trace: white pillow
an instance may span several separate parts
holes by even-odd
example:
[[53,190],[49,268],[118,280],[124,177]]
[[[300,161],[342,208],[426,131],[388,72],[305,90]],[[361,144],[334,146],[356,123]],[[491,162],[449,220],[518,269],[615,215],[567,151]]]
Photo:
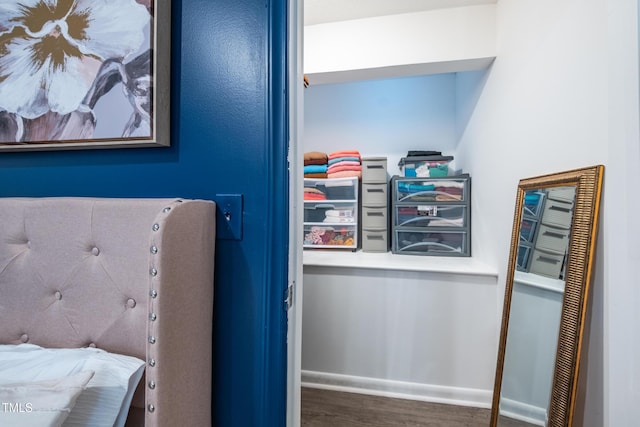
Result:
[[75,404],[78,397],[94,374],[92,371],[83,371],[79,373],[54,380],[15,383],[0,386],[0,425],[5,426],[38,427],[60,427],[69,414]]
[[124,426],[133,394],[143,374],[145,365],[144,361],[134,357],[110,353],[97,348],[49,349],[30,344],[0,345],[0,385],[15,382],[22,382],[54,379],[87,370],[96,372],[83,393],[77,398],[76,403],[63,425],[67,427],[84,426],[101,427],[120,427]]

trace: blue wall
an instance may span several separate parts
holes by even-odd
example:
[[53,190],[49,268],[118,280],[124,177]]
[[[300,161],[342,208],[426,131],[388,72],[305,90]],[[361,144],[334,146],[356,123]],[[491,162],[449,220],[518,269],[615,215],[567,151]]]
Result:
[[244,236],[242,241],[217,240],[214,322],[214,426],[281,426],[285,425],[286,363],[286,318],[282,303],[286,283],[288,218],[287,209],[285,84],[286,0],[259,2],[247,0],[173,0],[172,57],[172,145],[168,148],[154,148],[16,153],[0,153],[0,196],[67,196],[215,198],[218,193],[239,193],[244,195]]

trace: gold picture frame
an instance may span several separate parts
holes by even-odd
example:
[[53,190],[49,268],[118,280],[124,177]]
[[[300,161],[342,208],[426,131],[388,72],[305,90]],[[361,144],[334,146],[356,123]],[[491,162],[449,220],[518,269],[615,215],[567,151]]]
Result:
[[599,212],[604,166],[598,165],[590,167],[578,169],[520,180],[517,193],[506,284],[491,414],[490,427],[499,427],[501,390],[503,382],[504,367],[515,274],[524,204],[525,192],[535,190],[562,187],[575,187],[575,199],[566,259],[566,270],[564,278],[564,292],[562,297],[558,338],[552,376],[550,398],[546,416],[546,425],[552,427],[565,427],[571,425],[574,415],[575,403],[586,310],[592,272]]

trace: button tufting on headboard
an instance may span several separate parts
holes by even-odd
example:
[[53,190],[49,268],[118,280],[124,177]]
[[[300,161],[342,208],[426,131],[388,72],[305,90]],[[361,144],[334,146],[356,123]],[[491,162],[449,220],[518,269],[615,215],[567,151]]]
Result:
[[20,340],[23,343],[27,343],[29,339],[29,337],[26,333],[21,335]]

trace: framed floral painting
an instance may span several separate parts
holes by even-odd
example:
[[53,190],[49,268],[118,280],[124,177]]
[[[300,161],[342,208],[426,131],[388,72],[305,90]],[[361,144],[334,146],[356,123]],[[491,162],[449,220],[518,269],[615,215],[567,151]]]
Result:
[[169,146],[170,15],[171,2],[150,0],[1,0],[0,5],[0,151],[11,151],[156,146]]

